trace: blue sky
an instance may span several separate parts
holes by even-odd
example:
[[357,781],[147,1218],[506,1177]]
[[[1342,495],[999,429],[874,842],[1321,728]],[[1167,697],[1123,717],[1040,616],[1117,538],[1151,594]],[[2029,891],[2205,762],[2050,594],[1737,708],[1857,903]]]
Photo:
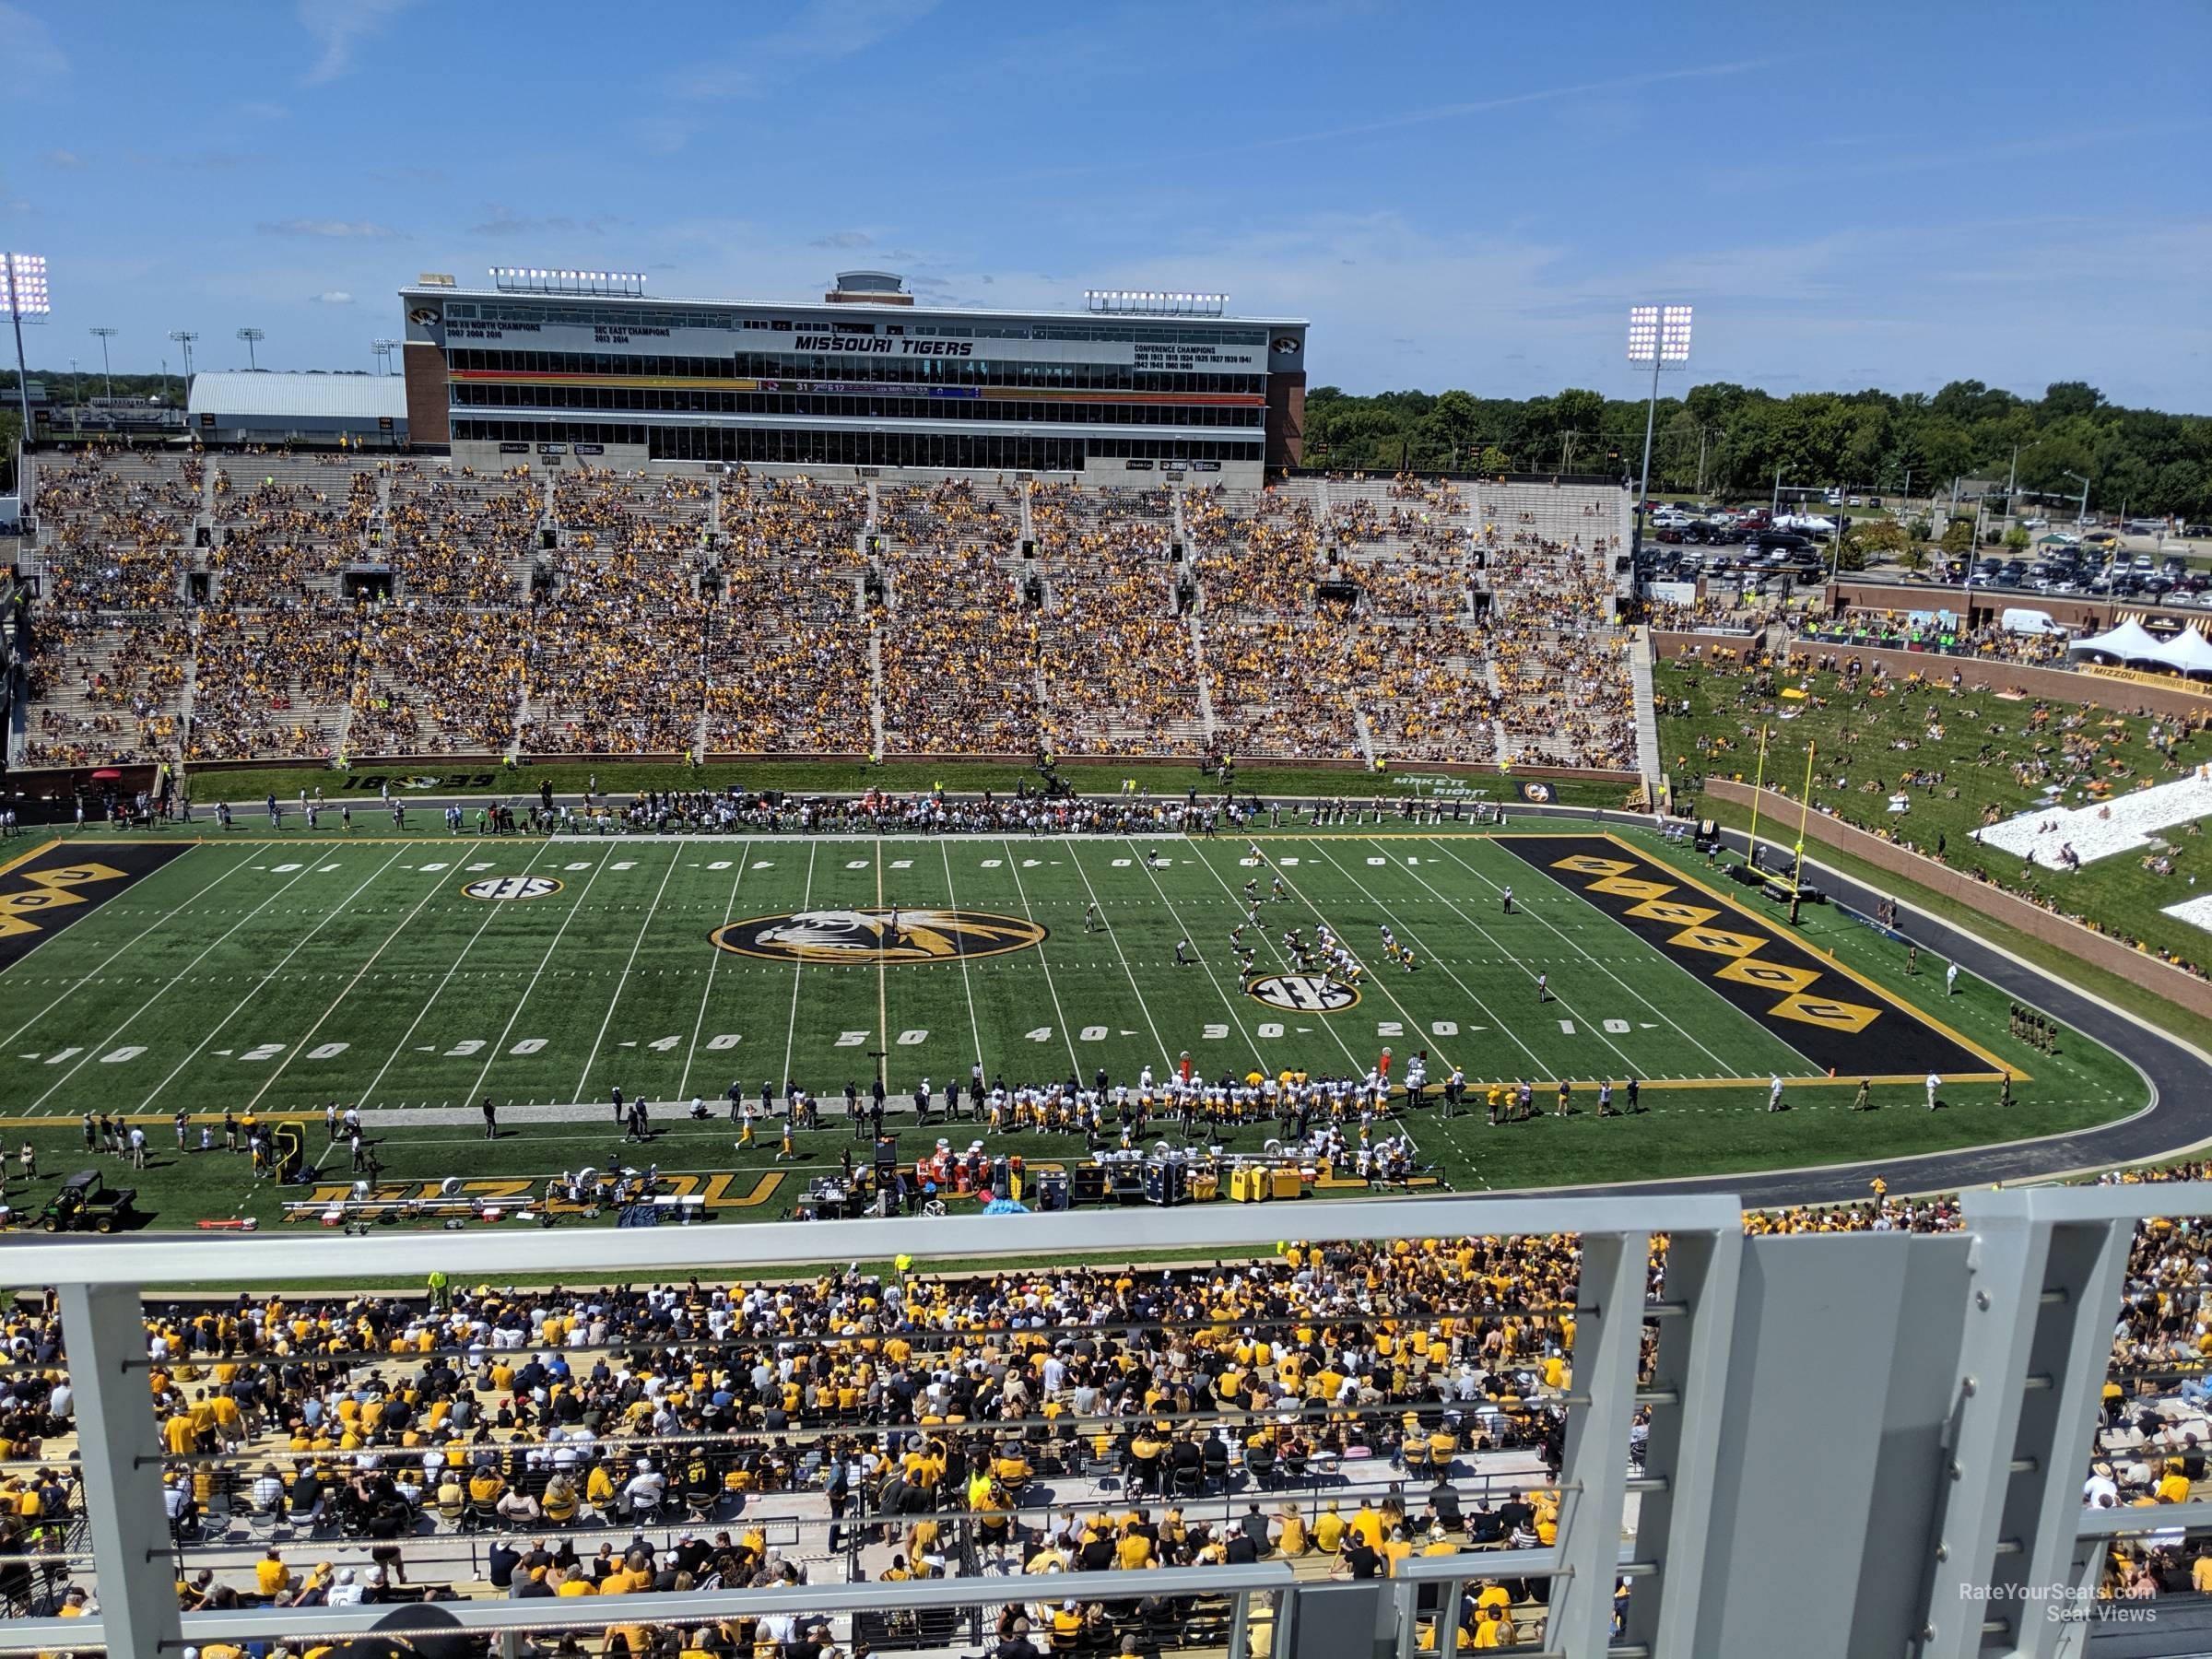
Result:
[[264,328],[264,367],[370,368],[369,341],[398,332],[397,285],[429,269],[479,282],[493,263],[641,268],[657,293],[786,299],[815,296],[841,265],[901,270],[925,298],[975,305],[1077,305],[1085,286],[1226,289],[1239,312],[1311,317],[1314,382],[1529,395],[1573,383],[1631,395],[1621,312],[1641,298],[1698,307],[1692,376],[1788,391],[1873,385],[1923,391],[1965,376],[2033,394],[2052,380],[2088,379],[2116,401],[2212,411],[2212,108],[2196,81],[2212,57],[2212,7],[2197,0],[2083,8],[2049,4],[1561,7],[1192,0],[1047,6],[844,0],[782,6],[319,0],[223,6],[0,0],[0,56],[21,95],[0,162],[0,242],[49,256],[57,312],[29,350],[38,367],[99,359],[89,324],[113,324],[116,367],[153,370],[173,328],[197,329],[199,368],[244,367],[238,326]]

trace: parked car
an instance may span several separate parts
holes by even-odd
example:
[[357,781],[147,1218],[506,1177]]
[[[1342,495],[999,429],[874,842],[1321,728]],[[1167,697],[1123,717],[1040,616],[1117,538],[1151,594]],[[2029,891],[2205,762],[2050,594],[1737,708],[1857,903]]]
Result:
[[1783,552],[1806,552],[1816,546],[1809,536],[1790,530],[1762,529],[1747,537],[1747,545],[1762,555]]
[[2034,516],[2019,520],[2021,527],[2031,531],[2047,529],[2049,525],[2049,519],[2040,516]]

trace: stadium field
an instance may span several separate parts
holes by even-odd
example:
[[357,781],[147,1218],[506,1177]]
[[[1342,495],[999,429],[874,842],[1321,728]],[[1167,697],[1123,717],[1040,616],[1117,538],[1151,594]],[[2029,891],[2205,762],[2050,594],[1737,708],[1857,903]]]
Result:
[[[1364,1075],[1388,1046],[1398,1075],[1425,1053],[1430,1103],[1404,1116],[1432,1183],[1471,1190],[1792,1167],[2044,1135],[2122,1116],[2142,1105],[2142,1084],[2119,1059],[2077,1037],[2046,1054],[2012,1040],[2005,998],[1970,979],[1947,995],[1939,963],[1906,979],[1901,948],[1824,906],[1792,929],[1778,910],[1724,896],[1698,860],[1652,836],[1573,830],[1477,833],[1438,828],[1259,832],[1257,864],[1247,839],[344,836],[58,837],[0,867],[0,1135],[38,1148],[41,1184],[84,1162],[81,1113],[125,1113],[147,1123],[149,1167],[127,1174],[159,1225],[243,1214],[276,1220],[283,1194],[218,1148],[224,1112],[303,1120],[318,1175],[341,1187],[353,1176],[322,1126],[327,1104],[359,1105],[385,1182],[406,1191],[457,1174],[492,1188],[625,1159],[610,1091],[653,1102],[653,1159],[718,1209],[766,1218],[850,1144],[841,1094],[883,1071],[904,1146],[982,1135],[972,1123],[915,1130],[912,1092],[983,1069],[1007,1084],[1168,1072],[1187,1051],[1198,1075]],[[791,1078],[820,1097],[822,1128],[798,1136],[795,1165],[777,1161],[778,1126],[736,1148],[727,1096]],[[1365,967],[1351,988],[1298,971],[1280,936],[1329,924]],[[1541,1121],[1489,1127],[1479,1085],[1528,1078]],[[1263,896],[1249,977],[1230,945],[1251,881]],[[1079,1139],[1026,1133],[998,1138],[1036,1161],[1082,1156]],[[1447,1120],[1434,1097],[1454,1064],[1477,1088],[1465,1114]],[[1600,1119],[1596,1086],[1641,1081],[1641,1112]],[[1848,1111],[1859,1077],[1876,1079],[1877,1112]],[[1384,956],[1382,928],[1415,953],[1410,973]],[[1924,1111],[1924,1075],[1940,1073],[1945,1111]],[[1273,1122],[1230,1130],[1232,1147],[1277,1134]],[[486,1141],[477,1101],[500,1108],[500,1136]],[[1559,1082],[1572,1086],[1569,1116],[1553,1118]],[[1792,1111],[1765,1111],[1775,1076]],[[684,1116],[695,1095],[714,1113],[704,1124]]]

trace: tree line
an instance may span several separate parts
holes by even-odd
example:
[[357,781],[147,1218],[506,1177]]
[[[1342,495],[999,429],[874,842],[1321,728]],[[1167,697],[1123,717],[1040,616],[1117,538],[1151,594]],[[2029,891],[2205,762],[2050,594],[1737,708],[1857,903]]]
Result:
[[[1971,380],[1953,382],[1934,394],[1808,393],[1782,397],[1725,382],[1700,385],[1658,403],[1651,455],[1653,489],[1726,500],[1768,499],[1780,471],[1782,485],[1922,499],[1948,494],[1956,480],[2004,488],[2018,449],[2018,488],[2055,504],[2077,502],[2086,477],[2090,510],[2212,521],[2212,418],[2116,406],[2086,382],[2057,382],[2034,400]],[[1478,397],[1464,390],[1386,392],[1360,397],[1325,385],[1309,391],[1305,406],[1305,463],[1333,470],[1572,473],[1636,477],[1641,462],[1647,403],[1579,388],[1522,400]]]

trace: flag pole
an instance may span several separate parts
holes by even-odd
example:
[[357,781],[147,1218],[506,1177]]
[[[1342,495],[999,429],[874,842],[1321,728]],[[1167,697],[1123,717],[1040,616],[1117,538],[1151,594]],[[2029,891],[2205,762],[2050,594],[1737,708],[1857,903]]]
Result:
[[1802,888],[1802,871],[1807,824],[1809,820],[1810,795],[1813,783],[1814,759],[1817,751],[1817,742],[1808,741],[1806,776],[1798,835],[1795,845],[1795,867],[1793,873],[1793,893]]
[[1762,724],[1756,767],[1749,836],[1747,851],[1748,862],[1755,870],[1758,865],[1758,831],[1759,794],[1763,787],[1763,774],[1769,732],[1769,728]]

